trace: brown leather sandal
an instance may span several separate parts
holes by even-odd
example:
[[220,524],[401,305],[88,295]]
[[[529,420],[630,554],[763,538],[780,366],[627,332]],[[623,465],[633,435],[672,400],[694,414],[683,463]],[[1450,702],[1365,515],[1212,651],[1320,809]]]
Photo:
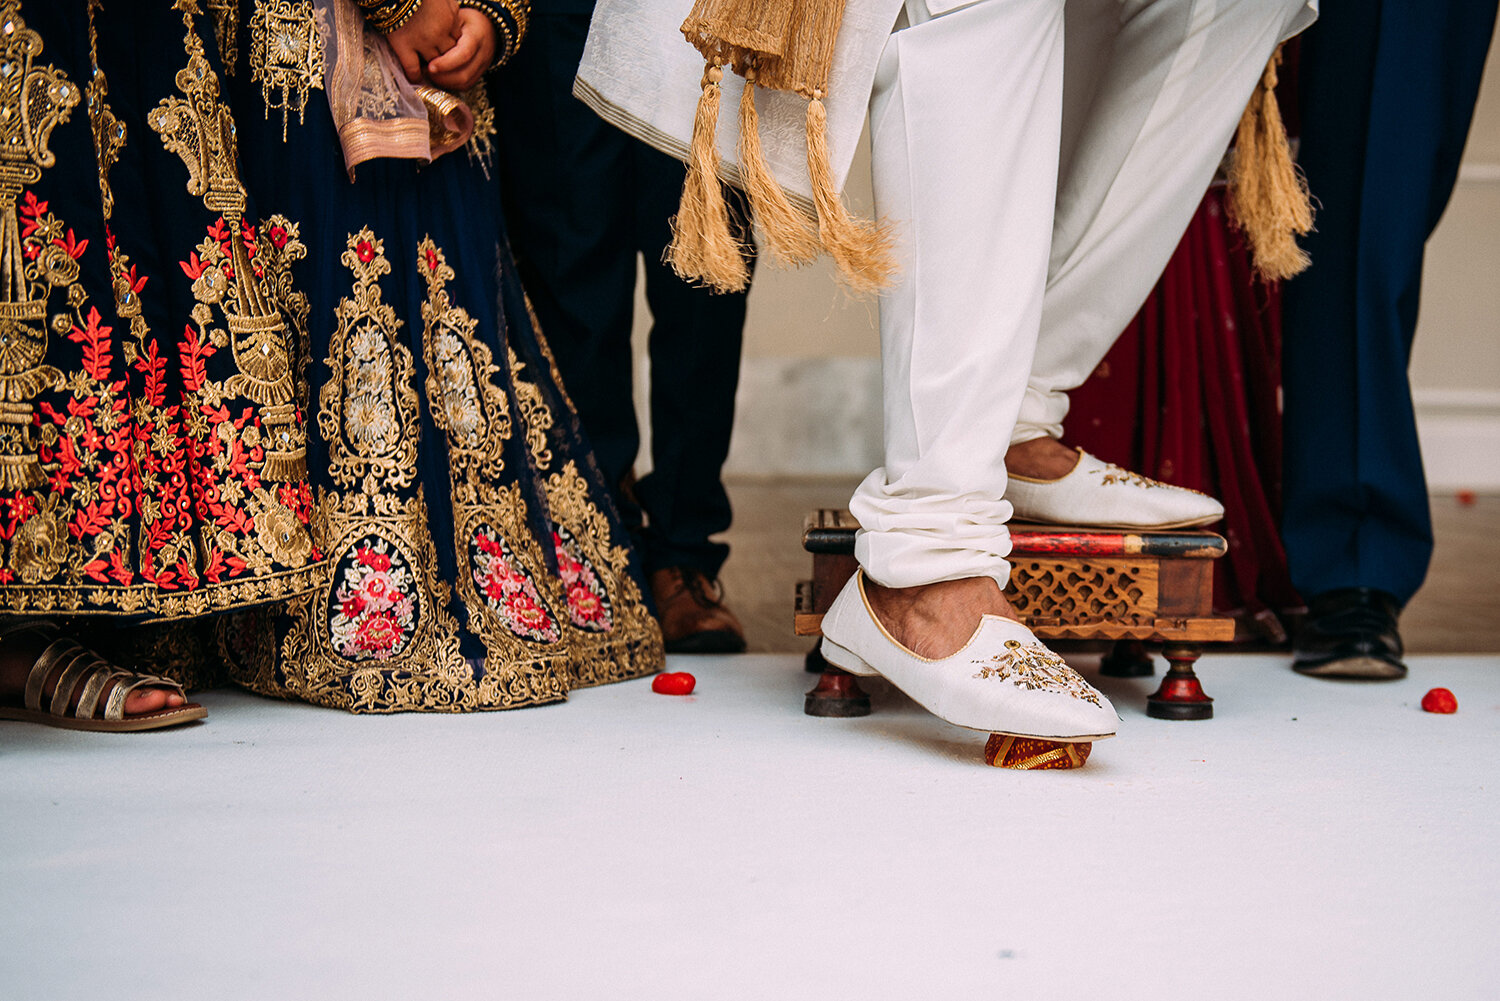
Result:
[[[32,632],[50,640],[30,668],[25,686],[23,705],[0,704],[0,719],[11,719],[76,730],[123,732],[157,729],[202,719],[207,715],[204,706],[191,702],[150,712],[127,715],[124,709],[127,696],[138,688],[161,687],[186,697],[182,687],[170,679],[137,673],[113,665],[70,638],[60,636],[50,625],[38,624],[11,628],[0,635],[0,644],[21,633]],[[59,669],[48,704],[43,706],[47,677]],[[110,689],[100,713],[100,700],[106,688]]]

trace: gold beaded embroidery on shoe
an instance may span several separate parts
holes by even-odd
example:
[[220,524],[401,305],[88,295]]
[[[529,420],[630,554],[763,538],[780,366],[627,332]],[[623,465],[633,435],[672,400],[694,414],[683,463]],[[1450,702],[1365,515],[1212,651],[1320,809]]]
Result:
[[1010,681],[1017,686],[1030,691],[1050,691],[1068,695],[1102,708],[1099,694],[1057,655],[1041,646],[1024,644],[1017,640],[1011,639],[1004,642],[1005,651],[987,659],[973,661],[980,669],[973,677],[979,680],[993,678]]

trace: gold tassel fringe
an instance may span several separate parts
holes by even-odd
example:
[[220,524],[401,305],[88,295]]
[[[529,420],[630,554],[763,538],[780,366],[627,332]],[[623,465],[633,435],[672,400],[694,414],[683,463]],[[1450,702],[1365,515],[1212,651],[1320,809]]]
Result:
[[711,63],[706,68],[693,128],[688,170],[678,213],[671,221],[673,239],[667,250],[667,260],[677,274],[686,280],[706,285],[718,291],[741,291],[748,285],[749,275],[742,247],[731,231],[727,206],[717,172],[719,160],[716,139],[723,69]]
[[1231,222],[1245,233],[1252,250],[1255,268],[1264,281],[1289,279],[1307,268],[1311,260],[1294,238],[1312,231],[1313,213],[1306,181],[1293,164],[1286,133],[1274,92],[1281,55],[1279,49],[1267,66],[1239,124],[1226,204]]
[[858,219],[850,215],[843,204],[834,182],[828,145],[826,112],[819,92],[815,92],[808,106],[807,119],[808,165],[823,247],[833,258],[843,280],[855,294],[875,294],[892,284],[896,269],[893,252],[893,238],[888,226],[874,221]]
[[791,205],[779,183],[775,179],[766,160],[759,133],[759,120],[755,103],[755,70],[747,71],[740,107],[739,126],[739,152],[742,187],[748,197],[763,247],[777,263],[794,268],[814,261],[820,254],[820,244],[806,216]]

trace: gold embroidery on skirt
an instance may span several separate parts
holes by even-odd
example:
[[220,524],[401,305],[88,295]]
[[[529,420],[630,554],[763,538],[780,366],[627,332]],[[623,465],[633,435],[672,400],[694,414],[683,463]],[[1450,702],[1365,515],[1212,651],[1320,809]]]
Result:
[[508,359],[512,375],[514,391],[524,420],[526,440],[535,462],[540,469],[550,467],[552,460],[549,432],[553,429],[553,416],[539,388],[532,382],[524,378],[525,367],[513,347],[508,347]]
[[[181,393],[168,392],[168,357],[147,326],[138,295],[147,282],[115,239],[94,250],[33,191],[20,189],[53,164],[46,137],[79,100],[79,91],[58,71],[33,65],[43,42],[24,25],[13,2],[0,4],[0,47],[20,46],[1,60],[14,71],[0,75],[0,128],[15,127],[0,143],[0,193],[9,193],[10,212],[25,217],[10,258],[27,260],[18,279],[10,268],[5,291],[22,292],[27,312],[47,315],[51,290],[66,289],[66,303],[32,329],[38,336],[16,339],[17,310],[0,309],[0,333],[12,370],[27,346],[41,351],[31,369],[0,374],[6,404],[39,412],[0,452],[30,445],[37,474],[0,484],[15,519],[0,570],[5,605],[14,612],[141,613],[163,620],[305,592],[316,572],[312,539],[304,520],[310,505],[305,483],[287,484],[284,495],[269,480],[263,444],[268,427],[252,407],[231,415],[223,403],[236,394],[208,377],[201,363],[213,352],[212,309],[202,296],[180,344]],[[108,221],[114,207],[108,174],[125,142],[125,131],[107,104],[108,85],[97,59],[96,0],[87,5],[91,74],[84,96],[95,150],[102,216]],[[85,253],[106,255],[117,315],[129,324],[128,333],[116,330],[93,304],[79,277]],[[79,345],[81,360],[64,375],[44,364],[46,329]],[[207,462],[192,499],[180,482],[187,452],[202,447],[198,462]],[[200,248],[212,247],[221,265],[229,260],[227,229],[219,219]],[[122,362],[144,377],[143,393],[132,392]],[[222,267],[205,267],[204,287],[226,277]],[[66,390],[64,400],[35,398],[49,388]],[[192,504],[207,506],[208,515],[187,514]]]
[[490,172],[493,162],[495,137],[497,133],[494,108],[490,101],[485,83],[481,80],[474,87],[460,95],[461,99],[469,108],[473,118],[473,129],[465,147],[469,160],[480,167],[486,179],[490,178]]
[[318,427],[329,446],[330,475],[341,488],[350,489],[359,481],[365,494],[376,495],[384,488],[397,489],[411,485],[417,477],[418,409],[413,358],[410,349],[398,339],[402,322],[381,296],[379,279],[392,271],[381,242],[368,227],[349,237],[341,259],[354,275],[353,296],[342,298],[335,310],[337,322],[326,361],[332,375],[319,391]]
[[[165,148],[179,156],[189,171],[188,193],[202,197],[206,208],[222,215],[230,233],[229,246],[232,282],[219,271],[206,285],[193,286],[201,304],[221,303],[238,372],[225,384],[229,393],[245,395],[263,407],[262,418],[269,434],[262,477],[291,483],[306,477],[306,434],[297,419],[289,337],[283,318],[260,286],[246,243],[253,236],[243,219],[247,198],[237,172],[236,134],[231,110],[220,99],[220,86],[192,21],[196,0],[178,0],[187,33],[184,40],[189,62],[174,78],[183,95],[164,98],[147,116],[148,125],[158,132]],[[215,284],[225,277],[225,288]]]
[[[274,109],[282,113],[282,138],[284,142],[290,113],[295,110],[300,124],[304,124],[309,92],[324,87],[326,26],[310,0],[257,0],[250,21],[251,44],[249,56],[252,80],[260,83],[267,118]],[[272,93],[279,90],[279,98]]]
[[237,53],[238,9],[240,0],[205,0],[205,6],[212,17],[216,43],[226,75],[233,76],[235,72],[235,64]]
[[96,15],[101,5],[101,0],[90,0],[87,12],[92,79],[85,89],[86,105],[93,135],[98,164],[103,216],[108,221],[113,215],[114,196],[109,181],[109,173],[118,160],[120,151],[126,143],[126,127],[117,117],[107,103],[108,86],[106,78],[99,65],[97,51]]
[[[572,460],[554,472],[550,443],[555,424],[554,414],[514,348],[508,348],[513,387],[525,427],[525,439],[539,474],[545,474],[544,487],[554,534],[555,557],[570,579],[555,583],[560,593],[559,607],[568,608],[575,650],[572,662],[574,685],[589,686],[660,671],[663,655],[659,626],[646,610],[640,590],[629,575],[630,552],[612,533],[609,520],[590,497],[590,487]],[[596,614],[589,606],[597,601],[605,607]]]
[[[70,300],[82,298],[82,287],[72,290],[79,273],[77,261],[67,248],[51,241],[40,247],[34,261],[26,260],[16,205],[23,186],[33,184],[57,161],[47,145],[54,127],[66,121],[81,98],[80,90],[55,66],[38,64],[44,41],[21,20],[19,0],[0,2],[0,63],[7,71],[0,75],[0,215],[0,490],[36,488],[46,481],[38,458],[32,398],[41,391],[61,386],[64,374],[46,363],[48,302],[52,288],[70,287]],[[64,333],[72,323],[60,314]]]
[[[322,492],[318,509],[332,540],[332,577],[322,592],[288,603],[293,623],[278,654],[237,625],[220,635],[238,666],[239,678],[254,689],[361,712],[448,711],[504,708],[564,698],[566,650],[551,642],[532,643],[490,627],[472,577],[460,566],[459,588],[468,604],[470,630],[481,636],[490,655],[481,673],[461,655],[457,621],[449,610],[454,591],[441,575],[428,508],[417,474],[418,417],[413,358],[399,338],[401,322],[382,298],[378,280],[391,271],[381,243],[367,227],[349,238],[342,260],[354,276],[353,293],[336,307],[338,324],[327,361],[332,375],[320,391],[320,427],[336,429],[327,436],[330,466],[339,488]],[[500,445],[510,425],[504,397],[487,379],[497,369],[485,354],[472,352],[474,320],[447,302],[441,287],[452,275],[435,246],[425,242],[420,256],[437,285],[423,311],[430,335],[424,339],[434,420],[464,452],[455,462],[455,483],[475,484],[504,468]],[[509,552],[530,545],[526,565],[540,567],[518,492],[484,505],[493,534],[510,540]],[[551,615],[536,598],[535,586],[521,601],[535,625]],[[414,495],[402,497],[395,490],[415,485]],[[519,579],[507,580],[514,600]]]
[[503,679],[502,691],[523,701],[534,701],[563,690],[559,673],[571,651],[554,646],[563,636],[559,609],[567,607],[566,597],[557,587],[526,516],[528,506],[519,486],[495,484],[505,467],[504,448],[513,431],[508,397],[493,378],[501,372],[489,347],[474,336],[478,323],[466,310],[452,302],[446,286],[456,276],[443,251],[428,236],[419,243],[415,264],[429,291],[422,305],[424,355],[429,374],[426,385],[434,420],[447,437],[454,520],[454,546],[461,566],[455,586],[468,611],[468,627],[486,645],[485,675]]

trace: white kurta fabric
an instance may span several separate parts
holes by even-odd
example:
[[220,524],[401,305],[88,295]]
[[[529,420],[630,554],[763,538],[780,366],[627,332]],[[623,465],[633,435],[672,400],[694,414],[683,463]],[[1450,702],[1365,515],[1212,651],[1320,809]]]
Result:
[[1009,572],[1005,452],[1012,439],[1059,433],[1067,396],[1094,368],[1154,285],[1201,198],[1275,44],[1311,19],[1301,0],[980,0],[934,17],[923,0],[909,0],[904,25],[889,39],[875,80],[871,120],[876,211],[902,231],[901,282],[881,302],[886,462],[861,484],[849,506],[862,525],[855,554],[874,580],[896,588],[987,574],[1004,586]]
[[[849,506],[862,525],[855,554],[873,580],[897,588],[985,574],[1006,584],[1010,546],[1004,453],[1011,442],[1060,433],[1068,396],[1092,371],[1154,285],[1207,186],[1274,46],[1317,16],[1312,0],[848,0],[829,88],[830,143],[839,180],[845,178],[869,99],[876,211],[900,232],[901,280],[880,302],[886,461],[860,485]],[[574,92],[609,120],[670,154],[686,157],[703,62],[677,31],[692,0],[600,0]],[[773,170],[795,200],[808,204],[803,101],[792,95],[761,94],[762,131]],[[718,137],[725,179],[734,181],[738,78],[727,73]]]

